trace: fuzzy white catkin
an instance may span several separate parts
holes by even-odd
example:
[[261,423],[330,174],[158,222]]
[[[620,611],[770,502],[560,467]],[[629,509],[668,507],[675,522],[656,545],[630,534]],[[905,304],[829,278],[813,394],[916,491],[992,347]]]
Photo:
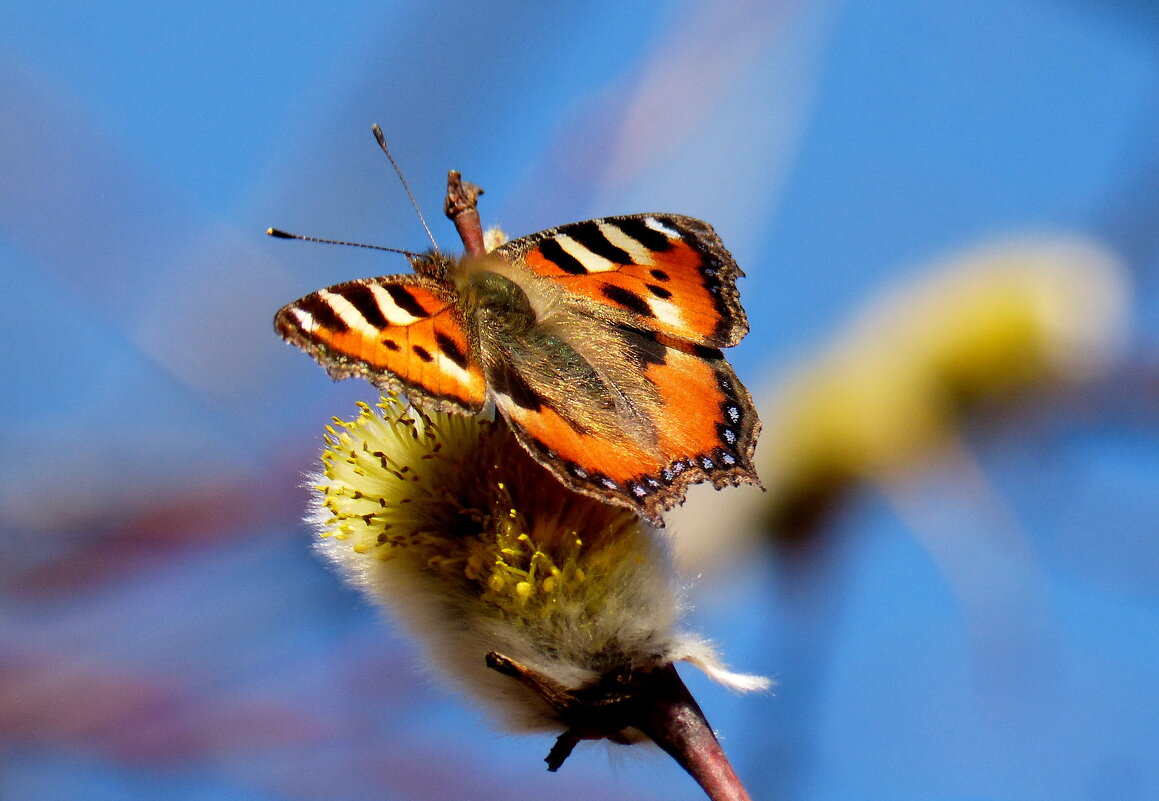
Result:
[[364,407],[361,416],[330,431],[323,475],[315,476],[315,523],[322,534],[320,550],[352,582],[383,607],[419,640],[429,667],[488,707],[506,726],[518,730],[559,730],[560,724],[548,702],[523,684],[487,666],[486,654],[500,653],[566,690],[583,689],[613,671],[649,669],[677,661],[691,662],[716,680],[741,691],[768,687],[766,679],[729,672],[705,639],[677,630],[681,602],[666,539],[630,512],[569,491],[526,455],[501,423],[453,415],[419,413],[388,396],[376,408]]

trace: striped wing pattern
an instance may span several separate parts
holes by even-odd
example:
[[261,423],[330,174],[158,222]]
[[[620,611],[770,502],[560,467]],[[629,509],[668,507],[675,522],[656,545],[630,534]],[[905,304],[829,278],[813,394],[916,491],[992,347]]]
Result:
[[570,224],[507,243],[496,250],[504,257],[523,260],[536,274],[554,280],[572,292],[633,315],[638,326],[696,344],[714,347],[727,347],[737,344],[749,328],[734,281],[743,273],[710,225],[694,218],[670,214],[644,214],[599,219]]
[[275,319],[275,329],[287,340],[309,352],[335,377],[363,376],[382,389],[403,392],[416,401],[421,400],[442,411],[475,412],[481,409],[486,397],[485,377],[468,339],[453,292],[437,282],[419,276],[401,275],[351,281],[315,292],[281,309]]

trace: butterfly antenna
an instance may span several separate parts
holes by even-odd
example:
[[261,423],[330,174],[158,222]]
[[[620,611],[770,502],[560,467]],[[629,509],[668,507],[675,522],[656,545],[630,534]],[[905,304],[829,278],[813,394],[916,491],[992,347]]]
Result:
[[439,251],[437,243],[401,170],[390,151],[381,128],[377,124],[373,124],[372,130],[379,145],[387,157],[395,171],[433,246],[435,251]]
[[421,258],[421,254],[405,250],[388,247],[355,242],[320,238],[289,233],[275,228],[269,228],[266,233],[274,238],[292,239],[325,244],[349,246],[396,253],[404,255],[412,259]]

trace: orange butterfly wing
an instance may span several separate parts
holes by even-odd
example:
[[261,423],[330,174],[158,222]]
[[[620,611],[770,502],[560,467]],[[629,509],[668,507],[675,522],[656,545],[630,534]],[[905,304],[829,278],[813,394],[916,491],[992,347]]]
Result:
[[336,285],[309,295],[280,309],[275,318],[275,328],[284,339],[310,353],[334,377],[363,376],[381,389],[402,392],[422,404],[441,411],[472,413],[481,410],[487,395],[484,374],[464,328],[453,292],[438,282],[422,276],[404,275],[365,279]]
[[737,344],[749,329],[734,281],[744,275],[709,224],[690,217],[671,214],[644,214],[604,218],[565,225],[501,245],[495,252],[509,259],[524,261],[535,274],[553,281],[575,294],[628,315],[636,326],[700,345],[723,348]]
[[533,457],[574,490],[633,509],[656,526],[663,526],[661,513],[682,501],[688,485],[708,480],[717,487],[758,482],[752,462],[760,424],[749,395],[719,351],[629,329],[620,329],[638,355],[644,374],[658,390],[664,405],[655,423],[657,438],[656,449],[648,450],[626,437],[609,437],[582,430],[559,410],[522,395],[517,403],[509,394],[494,394],[496,405],[512,423],[516,436]]
[[491,397],[527,451],[571,489],[633,509],[655,525],[663,525],[662,512],[682,501],[688,485],[709,480],[716,486],[759,483],[751,462],[760,425],[749,395],[717,348],[735,345],[749,329],[734,282],[742,273],[709,224],[680,215],[650,214],[606,218],[571,224],[509,242],[494,252],[589,303],[572,311],[611,328],[624,343],[658,399],[645,404],[654,441],[643,444],[622,432],[584,430],[582,416],[560,399],[558,409],[532,391],[525,377],[509,371],[528,368],[500,362],[503,372],[491,376],[499,385],[489,387],[479,356],[479,343],[472,339],[462,315],[470,312],[455,292],[449,266],[432,259],[416,263],[417,275],[388,276],[339,284],[287,305],[276,315],[275,326],[283,338],[307,351],[335,377],[363,376],[383,390],[401,391],[421,406],[442,411],[474,413]]

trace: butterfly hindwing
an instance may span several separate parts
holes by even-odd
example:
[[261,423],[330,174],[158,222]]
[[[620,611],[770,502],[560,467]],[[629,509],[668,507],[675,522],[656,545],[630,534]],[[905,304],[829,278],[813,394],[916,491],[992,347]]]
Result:
[[643,214],[603,218],[565,225],[503,244],[496,251],[504,257],[524,261],[536,275],[549,279],[577,295],[629,316],[634,325],[711,348],[736,345],[749,329],[734,281],[743,274],[711,226],[694,218],[671,214]]
[[497,409],[510,420],[517,437],[533,457],[574,490],[631,508],[656,525],[663,525],[661,513],[683,499],[687,485],[707,480],[719,486],[758,482],[751,462],[760,425],[751,400],[718,349],[690,344],[646,331],[619,328],[618,334],[631,346],[644,377],[656,391],[658,405],[650,416],[653,436],[646,441],[584,426],[571,410],[525,392],[518,398],[501,393],[494,394]]
[[460,316],[453,292],[436,281],[421,276],[403,275],[358,280],[336,285],[309,295],[281,309],[275,319],[275,328],[283,338],[307,351],[336,378],[363,376],[382,389],[404,392],[413,399],[438,410],[472,413],[481,409],[486,398],[485,378]]
[[656,338],[656,357],[646,362],[645,377],[656,386],[663,401],[661,413],[657,417],[658,435],[662,450],[674,456],[661,473],[664,480],[680,487],[680,499],[686,485],[709,479],[716,487],[746,483],[759,484],[752,461],[761,425],[748,391],[738,379],[720,350],[671,340],[659,334]]

